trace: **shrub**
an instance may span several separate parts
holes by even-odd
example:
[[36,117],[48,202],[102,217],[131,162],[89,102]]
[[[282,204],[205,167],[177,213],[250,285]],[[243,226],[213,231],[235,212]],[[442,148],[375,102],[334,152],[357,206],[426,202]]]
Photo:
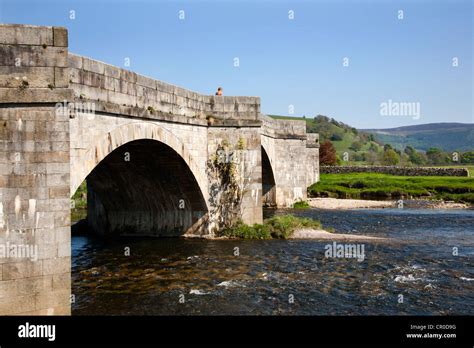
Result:
[[300,200],[296,202],[292,205],[292,208],[297,209],[306,209],[310,208],[310,206],[308,202],[303,200]]
[[286,239],[290,237],[295,230],[302,228],[321,228],[321,225],[319,221],[308,218],[302,218],[291,215],[282,215],[280,216],[276,216],[265,220],[263,224],[246,225],[241,222],[232,227],[221,231],[221,235],[233,238],[252,239]]
[[335,165],[337,162],[336,151],[332,143],[328,140],[327,140],[320,145],[320,164],[323,165]]

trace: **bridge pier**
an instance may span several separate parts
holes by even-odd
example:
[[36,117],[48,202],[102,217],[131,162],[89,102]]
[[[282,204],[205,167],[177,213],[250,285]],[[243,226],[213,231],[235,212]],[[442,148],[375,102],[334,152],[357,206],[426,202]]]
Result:
[[55,103],[72,99],[72,92],[68,87],[67,60],[68,54],[67,31],[63,28],[1,25],[0,30],[0,174],[0,243],[5,248],[27,248],[36,251],[32,257],[0,257],[0,315],[15,314],[46,314],[65,315],[70,314],[70,258],[71,254],[69,193],[70,168],[69,135],[69,118],[56,110]]

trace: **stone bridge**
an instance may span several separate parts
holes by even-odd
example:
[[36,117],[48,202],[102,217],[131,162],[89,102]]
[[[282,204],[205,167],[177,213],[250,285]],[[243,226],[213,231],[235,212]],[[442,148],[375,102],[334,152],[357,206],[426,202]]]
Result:
[[[306,187],[319,180],[319,147],[317,134],[306,134],[305,122],[278,120],[260,114],[260,98],[203,95],[88,58],[69,53],[67,29],[58,27],[40,27],[20,25],[0,25],[0,314],[70,314],[71,281],[70,277],[71,257],[70,199],[82,182],[87,180],[88,198],[88,223],[91,230],[104,235],[189,236],[207,237],[237,220],[250,224],[262,222],[262,205],[288,207],[296,201],[306,198]],[[11,250],[24,251],[24,255],[12,255]]]

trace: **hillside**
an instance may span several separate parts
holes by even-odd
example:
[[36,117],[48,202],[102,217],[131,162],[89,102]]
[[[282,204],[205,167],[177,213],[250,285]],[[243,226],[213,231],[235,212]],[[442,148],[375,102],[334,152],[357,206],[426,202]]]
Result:
[[470,123],[433,123],[426,124],[385,129],[363,129],[359,131],[374,134],[376,140],[385,143],[390,143],[392,146],[401,150],[407,145],[412,145],[415,149],[425,151],[432,147],[436,147],[446,151],[472,151],[474,148],[474,124]]
[[319,115],[314,118],[293,117],[273,115],[269,115],[270,117],[278,119],[305,120],[308,133],[318,133],[320,136],[320,141],[321,143],[329,139],[333,144],[340,158],[343,159],[346,152],[349,156],[349,162],[356,161],[363,161],[364,154],[370,150],[375,153],[379,153],[383,151],[383,143],[373,139],[369,133],[361,132],[355,128],[348,125],[325,116]]

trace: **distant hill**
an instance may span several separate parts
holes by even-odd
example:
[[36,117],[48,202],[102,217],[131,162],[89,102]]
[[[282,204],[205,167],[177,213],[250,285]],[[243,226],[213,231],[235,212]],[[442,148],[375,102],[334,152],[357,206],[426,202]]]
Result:
[[425,151],[432,147],[436,147],[444,151],[474,151],[474,123],[434,123],[383,129],[356,129],[348,125],[328,117],[320,115],[314,118],[295,117],[272,115],[268,115],[274,118],[279,119],[305,120],[307,125],[307,131],[310,133],[319,133],[321,142],[327,139],[331,140],[340,155],[346,151],[352,151],[351,147],[355,143],[360,148],[356,152],[367,151],[370,147],[377,152],[380,151],[384,144],[390,144],[394,147],[402,151],[408,144],[418,150]]
[[389,143],[396,148],[401,149],[410,144],[417,149],[425,151],[432,147],[436,147],[446,151],[472,151],[474,148],[474,123],[431,123],[425,124],[385,129],[362,129],[359,131],[367,133],[374,134],[375,139],[383,143]]

